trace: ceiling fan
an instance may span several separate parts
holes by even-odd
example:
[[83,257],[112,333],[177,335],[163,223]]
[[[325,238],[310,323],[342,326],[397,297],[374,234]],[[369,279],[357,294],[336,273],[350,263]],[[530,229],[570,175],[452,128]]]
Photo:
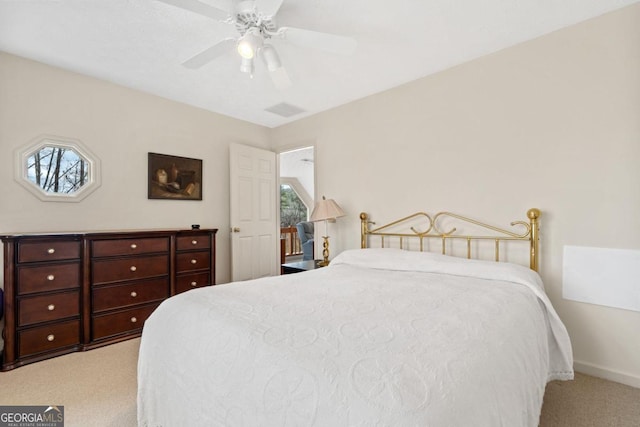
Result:
[[220,41],[184,62],[183,66],[194,69],[199,68],[235,47],[241,59],[240,71],[252,76],[254,71],[254,58],[261,56],[277,89],[283,89],[292,85],[290,79],[282,64],[274,46],[270,43],[271,39],[279,38],[301,47],[315,48],[338,54],[348,55],[354,52],[357,42],[353,38],[292,27],[277,27],[275,17],[284,0],[252,0],[228,1],[221,7],[211,5],[198,0],[158,0],[164,3],[206,16],[218,21],[234,25],[240,36],[236,38],[227,38]]

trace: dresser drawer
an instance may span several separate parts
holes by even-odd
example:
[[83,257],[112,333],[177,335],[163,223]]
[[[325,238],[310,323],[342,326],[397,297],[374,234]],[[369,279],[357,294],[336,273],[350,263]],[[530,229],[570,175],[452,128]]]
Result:
[[97,287],[92,290],[92,302],[93,312],[98,312],[145,303],[162,300],[169,297],[169,282],[168,278],[161,278],[123,285],[102,287]]
[[18,304],[18,325],[19,327],[47,321],[56,320],[75,316],[79,316],[79,291],[20,298]]
[[73,320],[24,330],[18,333],[19,349],[19,357],[35,354],[79,344],[80,340],[80,324],[79,320]]
[[211,247],[210,238],[209,234],[194,234],[187,236],[180,236],[176,238],[176,248],[178,251],[198,249],[208,249]]
[[18,294],[25,294],[62,289],[79,288],[81,280],[80,267],[80,263],[55,264],[32,266],[22,266],[18,267],[18,284],[17,286]]
[[200,287],[207,286],[211,284],[210,279],[210,275],[207,271],[203,273],[188,274],[182,275],[177,277],[176,282],[176,293],[180,293],[188,290]]
[[79,259],[81,252],[81,243],[78,241],[63,241],[54,240],[50,241],[22,241],[18,243],[18,263],[64,260]]
[[93,257],[104,257],[143,254],[163,252],[168,252],[170,247],[169,241],[169,237],[155,237],[153,238],[110,239],[102,240],[94,240],[91,245]]
[[92,330],[93,339],[96,340],[124,333],[133,332],[141,330],[145,321],[160,303],[157,303],[106,315],[98,315],[93,317]]
[[93,284],[111,283],[121,281],[128,281],[138,279],[156,277],[169,274],[169,255],[154,255],[156,256],[136,257],[121,259],[92,260],[92,268]]
[[176,269],[177,273],[195,270],[208,269],[210,268],[210,259],[211,255],[209,251],[203,251],[199,252],[189,252],[181,253],[177,254],[176,259]]

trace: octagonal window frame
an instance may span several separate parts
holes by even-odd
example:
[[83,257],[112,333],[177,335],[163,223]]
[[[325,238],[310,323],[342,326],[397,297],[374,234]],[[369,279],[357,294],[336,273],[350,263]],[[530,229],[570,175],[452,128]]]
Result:
[[[100,187],[101,183],[100,161],[98,157],[87,148],[81,141],[74,139],[47,135],[43,135],[35,139],[29,144],[24,147],[17,149],[15,155],[16,159],[14,179],[36,197],[42,201],[51,202],[80,202]],[[59,193],[47,192],[39,186],[28,177],[28,159],[37,152],[46,147],[55,147],[73,150],[76,154],[84,160],[88,168],[87,181],[80,189],[71,193]]]

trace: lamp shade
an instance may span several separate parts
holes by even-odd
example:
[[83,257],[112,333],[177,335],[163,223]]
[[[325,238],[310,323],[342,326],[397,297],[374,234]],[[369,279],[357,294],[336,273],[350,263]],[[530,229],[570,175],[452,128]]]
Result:
[[274,47],[270,45],[264,45],[261,50],[263,59],[269,71],[274,71],[282,67],[280,59]]
[[241,57],[248,59],[252,59],[255,55],[258,49],[262,46],[263,40],[262,36],[256,28],[250,28],[239,40],[237,46],[237,50]]
[[333,219],[340,217],[345,216],[345,213],[333,199],[327,199],[323,196],[322,200],[317,203],[310,217],[310,221],[314,222],[319,221]]
[[241,61],[240,71],[244,73],[252,74],[254,70],[254,66],[253,59],[248,59],[243,57],[242,56]]

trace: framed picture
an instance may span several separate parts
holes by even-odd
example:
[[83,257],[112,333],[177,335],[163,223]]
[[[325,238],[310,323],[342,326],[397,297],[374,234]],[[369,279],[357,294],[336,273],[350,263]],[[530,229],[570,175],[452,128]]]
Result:
[[148,153],[148,199],[200,200],[202,200],[202,160],[162,154],[154,153]]

